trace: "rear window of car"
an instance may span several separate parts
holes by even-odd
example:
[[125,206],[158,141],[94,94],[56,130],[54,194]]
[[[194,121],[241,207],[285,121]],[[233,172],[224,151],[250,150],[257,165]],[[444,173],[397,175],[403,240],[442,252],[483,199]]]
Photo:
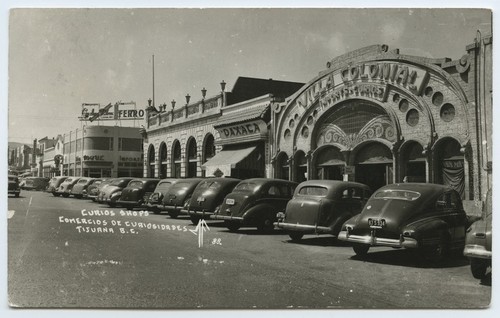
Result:
[[87,183],[87,180],[85,179],[81,179],[83,180],[79,180],[78,183],[79,184],[83,184]]
[[258,184],[250,182],[244,182],[240,183],[235,187],[233,191],[236,192],[252,192],[258,190],[259,187],[260,189],[260,184]]
[[328,191],[329,190],[325,187],[315,186],[305,186],[307,187],[303,187],[300,189],[298,194],[302,195],[321,196],[323,197],[327,195]]
[[73,181],[71,180],[73,179],[69,178],[64,181],[65,183],[69,183]]
[[143,182],[141,181],[131,181],[128,185],[127,187],[132,188],[142,188],[143,186]]
[[192,184],[193,183],[185,182],[180,182],[176,183],[173,187],[173,188],[178,189],[185,189],[189,188]]
[[374,197],[377,199],[393,199],[400,200],[413,201],[418,199],[421,195],[420,193],[415,191],[401,190],[384,190],[376,193]]
[[219,182],[213,181],[202,181],[202,182],[199,186],[200,189],[213,189],[211,190],[217,189],[221,187],[221,184]]
[[162,192],[167,190],[171,187],[172,183],[170,182],[162,182],[158,184],[156,188],[156,191],[158,191]]
[[129,182],[129,180],[117,179],[119,180],[115,180],[110,184],[112,185],[120,187],[125,187]]

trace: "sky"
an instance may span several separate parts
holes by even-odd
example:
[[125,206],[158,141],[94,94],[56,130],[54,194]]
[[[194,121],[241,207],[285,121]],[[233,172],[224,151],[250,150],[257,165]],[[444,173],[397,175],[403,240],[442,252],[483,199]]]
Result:
[[53,137],[82,126],[78,119],[82,103],[99,103],[103,105],[120,101],[135,101],[138,107],[146,107],[148,98],[153,98],[152,55],[155,61],[155,104],[170,103],[174,98],[178,105],[185,104],[185,95],[190,94],[192,102],[201,99],[201,88],[206,87],[208,97],[220,92],[220,82],[224,80],[229,91],[239,76],[301,82],[307,82],[324,69],[327,61],[341,54],[372,44],[387,44],[391,48],[399,48],[401,53],[435,58],[446,57],[457,59],[466,53],[465,46],[473,42],[478,29],[483,34],[492,32],[490,10],[472,9],[405,9],[273,8],[149,9],[79,9],[75,8],[55,9],[18,8],[10,11],[8,61],[8,140],[29,143],[35,138]]

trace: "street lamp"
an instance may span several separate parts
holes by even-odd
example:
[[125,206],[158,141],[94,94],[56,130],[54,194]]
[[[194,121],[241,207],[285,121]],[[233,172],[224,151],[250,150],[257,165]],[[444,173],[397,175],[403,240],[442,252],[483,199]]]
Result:
[[186,99],[186,104],[189,104],[190,98],[191,97],[188,93],[185,97]]
[[223,91],[224,93],[226,84],[223,79],[221,83],[220,84],[222,93]]
[[177,101],[173,100],[171,102],[172,108],[172,112],[174,110],[176,102]]
[[202,90],[201,91],[203,100],[204,99],[205,99],[207,91],[204,86]]

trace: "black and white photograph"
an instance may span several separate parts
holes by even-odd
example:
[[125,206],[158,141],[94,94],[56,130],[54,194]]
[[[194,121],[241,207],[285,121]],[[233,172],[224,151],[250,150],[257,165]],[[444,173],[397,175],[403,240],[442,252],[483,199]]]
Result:
[[173,6],[69,6],[17,6],[15,2],[5,9],[6,94],[4,147],[8,182],[8,199],[4,205],[6,312],[25,315],[25,310],[74,310],[80,314],[91,314],[90,309],[159,310],[158,315],[183,311],[195,315],[238,309],[237,314],[308,314],[339,315],[353,309],[378,316],[393,308],[398,316],[426,309],[451,314],[448,310],[482,309],[468,314],[492,315],[492,211],[495,204],[493,186],[493,63],[493,15],[492,5],[453,7],[369,7],[328,4],[279,7],[193,4]]

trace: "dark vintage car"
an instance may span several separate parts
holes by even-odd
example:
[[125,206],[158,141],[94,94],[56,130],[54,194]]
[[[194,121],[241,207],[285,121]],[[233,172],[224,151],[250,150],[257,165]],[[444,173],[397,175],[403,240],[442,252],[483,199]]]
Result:
[[70,193],[72,195],[76,198],[81,198],[86,194],[86,190],[90,184],[91,184],[96,180],[93,178],[87,177],[83,177],[78,180],[78,181],[73,187]]
[[111,207],[116,206],[116,203],[120,198],[123,190],[133,178],[116,178],[108,185],[104,187],[100,190],[98,195],[97,202],[107,204]]
[[60,184],[59,188],[56,189],[55,193],[63,196],[64,197],[69,197],[72,189],[75,184],[79,181],[80,177],[69,177]]
[[116,201],[117,205],[131,209],[136,207],[140,207],[144,205],[149,197],[154,191],[157,185],[160,180],[152,178],[137,178],[139,179],[134,179],[128,183],[127,187],[122,190],[121,197]]
[[43,191],[47,188],[49,183],[49,179],[44,177],[27,177],[22,188],[26,190],[30,190]]
[[490,189],[487,194],[486,201],[482,213],[481,218],[475,222],[467,229],[466,240],[464,251],[464,255],[469,258],[470,262],[472,276],[478,279],[482,279],[486,276],[488,268],[492,266],[492,194]]
[[273,223],[277,221],[276,216],[279,211],[284,211],[288,202],[292,197],[298,183],[279,179],[254,178],[241,181],[225,198],[220,209],[211,217],[214,219],[224,220],[225,225],[229,230],[234,231],[238,230],[241,226],[254,226],[261,231],[266,231],[275,229]]
[[196,187],[203,179],[201,178],[191,178],[187,179],[183,179],[177,182],[173,185],[170,188],[166,193],[163,199],[163,205],[161,208],[162,210],[166,210],[171,218],[176,218],[180,213],[186,201],[190,199],[193,192]]
[[353,248],[356,254],[361,256],[365,255],[371,246],[387,246],[397,248],[401,247],[415,249],[422,252],[423,257],[440,258],[452,250],[463,250],[465,241],[465,232],[468,224],[468,220],[463,208],[460,196],[456,191],[447,186],[435,184],[417,183],[403,183],[387,185],[377,190],[371,197],[360,214],[352,218],[345,223],[338,237],[341,240],[353,243]]
[[170,178],[166,178],[159,181],[154,191],[147,200],[146,205],[149,209],[155,213],[161,213],[163,206],[162,202],[164,197],[167,192],[179,179]]
[[114,179],[112,178],[103,179],[97,178],[92,184],[88,186],[86,192],[87,192],[85,197],[95,202],[97,200],[99,193],[100,190],[111,183]]
[[14,197],[19,197],[21,190],[19,184],[19,179],[17,176],[13,175],[8,175],[8,194],[13,194],[16,196]]
[[49,182],[49,184],[46,191],[53,194],[54,196],[58,196],[61,194],[56,192],[59,188],[62,183],[69,177],[66,176],[55,176],[57,177],[53,177]]
[[241,180],[233,178],[209,178],[202,181],[196,186],[190,199],[187,200],[182,211],[183,214],[188,214],[193,224],[197,224],[200,219],[208,218],[219,210],[223,202],[225,196],[230,193]]
[[360,213],[371,194],[370,188],[364,184],[353,182],[333,180],[311,180],[300,183],[296,189],[292,199],[288,202],[285,212],[278,213],[277,217],[278,221],[275,225],[279,228],[287,230],[289,235],[292,240],[300,240],[304,234],[330,234],[336,237],[340,231],[343,223],[355,215]]

